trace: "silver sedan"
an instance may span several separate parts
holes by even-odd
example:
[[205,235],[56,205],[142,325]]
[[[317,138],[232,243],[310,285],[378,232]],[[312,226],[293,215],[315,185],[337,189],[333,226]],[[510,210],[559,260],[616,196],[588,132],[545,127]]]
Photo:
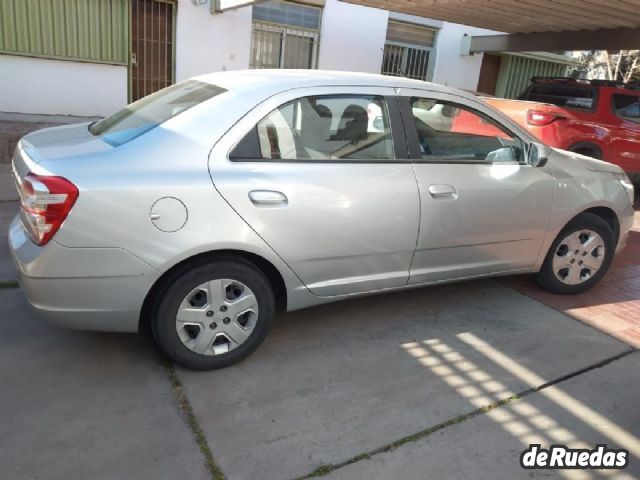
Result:
[[22,287],[32,306],[51,322],[70,328],[129,332],[149,324],[161,349],[179,364],[207,370],[231,365],[253,352],[265,338],[276,309],[294,310],[362,295],[495,275],[531,273],[547,291],[569,294],[583,292],[601,280],[616,252],[624,246],[633,218],[633,186],[618,166],[542,146],[518,125],[470,94],[434,84],[386,76],[315,71],[259,71],[215,73],[180,83],[145,98],[96,123],[45,129],[22,138],[13,157],[13,173],[21,198],[21,213],[10,226],[9,240]]

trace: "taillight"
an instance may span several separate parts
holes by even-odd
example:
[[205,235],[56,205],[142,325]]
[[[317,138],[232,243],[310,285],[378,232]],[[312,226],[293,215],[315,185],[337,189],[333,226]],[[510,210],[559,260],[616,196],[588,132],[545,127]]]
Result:
[[528,110],[527,115],[527,122],[529,125],[540,126],[546,126],[557,120],[565,117],[551,113],[538,110]]
[[28,229],[32,240],[39,245],[45,245],[53,237],[64,221],[72,208],[79,194],[77,187],[68,180],[62,177],[37,175],[30,173],[21,181],[20,190],[21,205],[23,222]]

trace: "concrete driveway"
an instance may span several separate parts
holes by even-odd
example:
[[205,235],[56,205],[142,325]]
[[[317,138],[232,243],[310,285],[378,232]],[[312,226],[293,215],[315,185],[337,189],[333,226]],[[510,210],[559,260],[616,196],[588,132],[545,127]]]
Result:
[[[477,281],[349,301],[280,316],[264,345],[244,363],[217,372],[192,372],[166,364],[145,336],[72,332],[49,326],[36,317],[15,285],[3,282],[0,294],[0,460],[2,478],[93,479],[174,479],[178,478],[291,479],[315,475],[334,479],[445,478],[640,478],[640,355],[628,345],[496,281]],[[598,443],[630,450],[632,460],[624,472],[553,470],[523,471],[518,456],[530,443],[559,444],[592,448]],[[17,207],[16,202],[0,203],[0,231],[6,232],[6,221]],[[4,237],[0,246],[0,268],[8,258]]]

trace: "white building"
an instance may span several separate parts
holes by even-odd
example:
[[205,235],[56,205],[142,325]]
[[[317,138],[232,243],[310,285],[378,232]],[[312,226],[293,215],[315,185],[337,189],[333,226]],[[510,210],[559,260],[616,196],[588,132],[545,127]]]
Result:
[[562,75],[567,62],[563,56],[550,54],[488,55],[464,55],[464,35],[484,35],[496,32],[332,0],[273,1],[263,2],[246,0],[250,5],[219,13],[214,11],[221,0],[177,0],[67,0],[63,3],[52,0],[39,1],[4,0],[5,14],[17,18],[0,37],[0,111],[47,114],[105,115],[136,99],[177,81],[208,72],[254,68],[311,68],[357,71],[409,76],[461,88],[513,96],[515,90],[533,74]]

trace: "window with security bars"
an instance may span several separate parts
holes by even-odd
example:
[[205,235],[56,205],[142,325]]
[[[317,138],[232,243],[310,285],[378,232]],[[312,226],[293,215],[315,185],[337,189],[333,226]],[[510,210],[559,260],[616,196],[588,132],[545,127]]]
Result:
[[432,76],[432,67],[434,59],[434,50],[437,33],[437,29],[419,25],[391,20],[388,24],[381,73],[386,75],[399,76],[421,80],[430,80]]
[[253,5],[252,44],[251,68],[292,68],[309,69],[316,68],[318,55],[321,8],[273,0]]

